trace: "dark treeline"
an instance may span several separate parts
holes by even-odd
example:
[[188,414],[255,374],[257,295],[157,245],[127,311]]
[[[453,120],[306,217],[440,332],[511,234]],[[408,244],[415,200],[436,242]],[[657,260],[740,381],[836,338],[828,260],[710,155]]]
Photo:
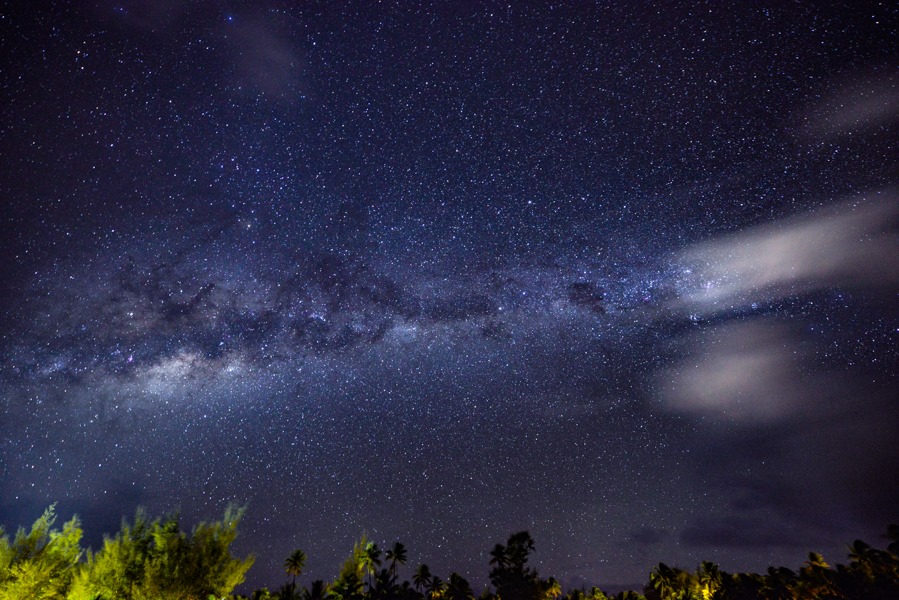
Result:
[[748,599],[899,600],[899,525],[888,528],[889,546],[880,550],[857,539],[849,548],[848,564],[829,565],[821,555],[813,552],[797,571],[784,567],[770,567],[766,573],[726,573],[710,562],[703,562],[695,572],[659,564],[653,569],[643,590],[608,595],[599,588],[564,590],[554,577],[543,578],[528,563],[535,544],[528,532],[516,533],[490,551],[490,584],[477,596],[467,580],[455,572],[443,579],[432,573],[426,564],[417,565],[409,580],[400,580],[400,570],[407,568],[407,548],[398,541],[385,551],[364,536],[353,548],[333,582],[317,580],[304,587],[296,582],[304,572],[306,554],[297,548],[284,561],[286,581],[273,591],[263,587],[247,596],[232,594],[254,562],[254,557],[235,558],[230,551],[244,510],[229,507],[221,521],[199,524],[189,533],[181,530],[177,515],[151,519],[139,510],[132,524],[124,520],[120,531],[95,552],[81,548],[82,531],[77,517],[54,529],[55,515],[52,505],[28,530],[21,528],[11,540],[0,527],[0,600],[475,600],[703,600]]

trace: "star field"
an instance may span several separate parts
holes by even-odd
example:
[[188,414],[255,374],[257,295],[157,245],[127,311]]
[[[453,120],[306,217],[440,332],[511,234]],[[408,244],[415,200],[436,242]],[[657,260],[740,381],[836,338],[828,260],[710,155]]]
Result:
[[730,570],[802,563],[809,549],[835,553],[854,538],[874,539],[897,515],[897,302],[897,11],[890,4],[744,3],[257,3],[99,2],[16,4],[0,9],[0,195],[4,204],[0,304],[0,522],[9,527],[31,521],[55,500],[61,514],[79,513],[93,545],[140,504],[153,512],[180,510],[188,522],[218,517],[230,500],[249,505],[237,550],[258,555],[248,585],[280,585],[283,559],[297,546],[308,552],[310,577],[329,579],[363,530],[380,545],[400,540],[436,573],[461,572],[478,588],[486,582],[488,550],[515,530],[528,529],[537,541],[537,567],[568,585],[632,584],[659,561],[691,567],[707,558]]

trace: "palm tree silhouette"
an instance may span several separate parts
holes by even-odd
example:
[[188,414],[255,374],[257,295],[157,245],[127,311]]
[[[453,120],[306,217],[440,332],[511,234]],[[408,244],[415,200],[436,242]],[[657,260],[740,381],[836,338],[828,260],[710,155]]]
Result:
[[867,578],[873,578],[877,565],[879,552],[864,541],[860,540],[855,540],[855,542],[848,547],[851,564],[857,571],[861,573]]
[[293,585],[295,588],[296,582],[296,578],[302,573],[307,557],[306,553],[300,549],[295,549],[285,561],[284,566],[287,575],[293,575]]
[[763,589],[764,596],[777,600],[791,600],[795,598],[794,590],[796,582],[796,574],[788,568],[784,567],[769,567],[764,578],[765,587]]
[[396,597],[397,587],[395,583],[395,578],[388,569],[382,569],[374,576],[374,583],[369,586],[368,598],[371,600],[386,600]]
[[473,594],[469,582],[460,575],[458,573],[452,572],[449,576],[446,589],[447,600],[473,600]]
[[325,600],[328,595],[324,582],[321,580],[314,580],[311,585],[310,588],[303,591],[303,600]]
[[390,571],[394,578],[397,574],[397,564],[401,565],[405,565],[407,560],[407,549],[401,542],[397,541],[392,548],[386,551],[385,555],[385,559],[390,562]]
[[413,582],[416,588],[419,592],[428,587],[430,584],[432,576],[429,568],[427,564],[421,564],[416,570],[413,576]]
[[437,598],[441,598],[445,589],[445,585],[443,581],[437,576],[433,576],[430,581],[428,588],[428,597],[432,599]]
[[501,544],[497,543],[490,552],[491,560],[490,558],[489,564],[499,569],[505,568],[508,564],[508,560],[506,554],[506,548]]

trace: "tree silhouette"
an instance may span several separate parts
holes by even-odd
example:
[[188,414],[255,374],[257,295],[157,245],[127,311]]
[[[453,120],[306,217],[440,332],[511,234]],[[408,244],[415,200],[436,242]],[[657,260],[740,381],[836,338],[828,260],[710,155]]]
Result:
[[401,565],[405,565],[407,560],[407,551],[405,546],[397,540],[392,548],[386,551],[385,558],[390,564],[390,571],[395,578],[397,574],[397,564]]
[[277,589],[276,594],[277,600],[301,600],[302,596],[302,593],[298,593],[296,584],[291,582],[285,582]]
[[430,584],[432,576],[429,568],[427,564],[421,564],[416,570],[413,576],[413,581],[417,590],[420,592],[424,589],[428,588]]
[[284,566],[287,576],[293,575],[293,583],[295,587],[297,577],[300,576],[304,568],[307,557],[306,553],[300,549],[295,549],[285,561]]
[[791,570],[785,567],[769,567],[767,576],[764,579],[764,583],[762,591],[766,598],[773,600],[794,600],[795,596],[793,590],[796,583],[796,574]]
[[439,576],[433,576],[430,581],[428,588],[428,598],[435,599],[442,598],[444,594],[445,590],[445,584]]
[[490,552],[490,558],[489,564],[498,568],[505,568],[508,564],[506,553],[506,548],[501,544],[497,543]]
[[326,600],[327,596],[328,596],[325,584],[322,580],[314,580],[309,588],[303,590],[303,600]]
[[491,564],[494,565],[489,574],[491,583],[496,587],[497,593],[503,600],[540,600],[541,596],[542,586],[536,571],[527,567],[527,562],[530,554],[535,548],[533,540],[527,531],[521,531],[510,536],[505,547],[498,543],[491,552]]
[[731,600],[755,600],[763,597],[762,592],[764,585],[764,580],[761,575],[748,573],[742,573],[728,574],[722,572],[722,579],[721,586],[715,598]]
[[[451,572],[446,584],[422,563],[411,577],[417,591],[406,581],[398,584],[396,571],[406,560],[406,547],[398,542],[384,555],[388,565],[381,569],[380,549],[363,535],[329,587],[321,580],[314,581],[309,589],[297,589],[296,579],[304,572],[306,554],[297,549],[284,561],[285,572],[292,577],[274,595],[265,587],[245,596],[228,596],[252,564],[254,558],[236,559],[230,552],[243,511],[229,506],[221,522],[201,523],[188,534],[181,529],[177,515],[152,520],[140,509],[131,525],[125,520],[116,536],[105,538],[102,548],[94,554],[81,550],[81,529],[77,517],[54,530],[55,514],[52,505],[28,530],[20,529],[11,542],[0,527],[0,600],[205,600],[228,597],[238,600],[448,600],[475,600],[470,584],[459,573]],[[888,529],[889,547],[880,550],[858,539],[848,546],[849,562],[831,567],[821,554],[812,552],[797,572],[785,567],[771,567],[764,573],[725,573],[713,562],[704,562],[693,572],[659,563],[650,573],[644,596],[631,590],[608,596],[598,588],[572,590],[565,596],[556,578],[541,579],[528,562],[536,546],[526,530],[511,535],[505,545],[496,544],[490,552],[490,579],[495,589],[485,589],[480,600],[899,600],[899,527],[893,525]],[[366,574],[370,577],[367,586],[362,582]]]
[[446,589],[446,598],[449,600],[473,600],[474,596],[471,588],[469,582],[457,573],[453,572],[448,577]]
[[396,591],[395,578],[391,573],[389,569],[381,569],[374,577],[373,584],[369,586],[369,591],[368,595],[371,600],[387,600],[396,596]]

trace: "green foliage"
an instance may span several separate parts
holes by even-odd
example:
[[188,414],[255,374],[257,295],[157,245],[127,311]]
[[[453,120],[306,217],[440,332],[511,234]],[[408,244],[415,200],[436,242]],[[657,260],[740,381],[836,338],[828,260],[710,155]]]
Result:
[[63,599],[71,582],[74,571],[82,553],[80,546],[82,532],[77,516],[64,524],[61,531],[51,528],[57,518],[52,505],[35,522],[29,532],[19,528],[12,544],[0,529],[0,596],[0,600],[20,600],[26,598],[38,600]]
[[360,600],[364,598],[362,591],[363,589],[363,583],[360,577],[354,572],[350,572],[342,575],[330,585],[329,596],[334,600]]
[[644,596],[636,592],[628,590],[630,591],[625,591],[613,597],[614,600],[647,600]]
[[275,598],[270,592],[267,588],[262,588],[253,592],[253,594],[249,598],[249,600],[272,600]]
[[819,553],[811,552],[807,561],[797,573],[785,567],[770,567],[765,574],[745,573],[730,574],[719,570],[713,563],[703,562],[695,574],[660,563],[651,573],[645,596],[651,600],[746,600],[759,598],[777,600],[853,600],[857,598],[869,600],[886,600],[899,598],[899,555],[889,550],[879,550],[857,539],[849,548],[850,564],[831,567]]
[[232,557],[229,548],[236,537],[238,524],[243,514],[243,510],[228,507],[222,522],[200,523],[189,536],[180,530],[177,515],[150,521],[142,511],[137,512],[133,526],[123,521],[122,530],[113,538],[107,538],[100,552],[88,556],[87,562],[78,573],[68,597],[73,600],[205,600],[211,595],[217,598],[229,595],[235,586],[243,582],[245,574],[253,563],[252,556],[242,560]]
[[363,571],[370,575],[370,576],[376,573],[381,564],[380,555],[381,555],[381,551],[375,543],[369,541],[363,547],[361,563]]
[[374,542],[368,540],[367,535],[363,534],[361,538],[354,546],[351,554],[344,562],[336,579],[329,587],[329,595],[336,600],[356,600],[364,597],[363,591],[364,577],[369,575],[369,588],[373,587],[373,576],[378,573],[378,568],[381,564],[380,556],[382,552]]
[[336,582],[346,578],[350,576],[355,575],[360,582],[367,571],[366,568],[370,557],[369,550],[372,546],[376,548],[374,544],[367,539],[367,535],[363,534],[361,538],[354,546],[350,555],[344,562],[339,572]]
[[593,586],[586,597],[590,600],[608,600],[608,596],[599,588],[594,586]]
[[[56,512],[51,505],[28,531],[20,527],[12,541],[0,527],[0,600],[240,600],[229,593],[242,582],[254,558],[237,559],[229,552],[244,510],[228,507],[222,521],[200,524],[189,534],[181,530],[177,515],[152,520],[139,509],[132,525],[125,521],[115,537],[107,537],[98,553],[85,553],[81,547],[82,529],[76,516],[55,530]],[[899,596],[899,526],[891,525],[887,534],[890,543],[884,551],[857,539],[849,547],[849,562],[832,567],[819,553],[812,552],[797,572],[784,567],[770,567],[766,573],[726,573],[710,562],[703,562],[694,573],[660,563],[651,572],[643,595],[631,590],[608,596],[598,588],[570,590],[565,596],[555,578],[541,579],[528,562],[535,548],[533,539],[525,530],[511,535],[505,545],[496,544],[490,553],[490,579],[495,588],[482,591],[479,600],[748,600],[752,599],[805,600],[896,600]],[[381,569],[381,550],[363,534],[330,586],[316,579],[308,590],[288,581],[274,594],[263,588],[252,593],[248,600],[475,600],[469,581],[452,572],[445,583],[424,564],[420,565],[409,582],[397,583],[397,566],[406,563],[407,549],[398,541],[384,555],[387,566]],[[284,562],[285,573],[295,578],[303,572],[307,555],[297,548]]]

